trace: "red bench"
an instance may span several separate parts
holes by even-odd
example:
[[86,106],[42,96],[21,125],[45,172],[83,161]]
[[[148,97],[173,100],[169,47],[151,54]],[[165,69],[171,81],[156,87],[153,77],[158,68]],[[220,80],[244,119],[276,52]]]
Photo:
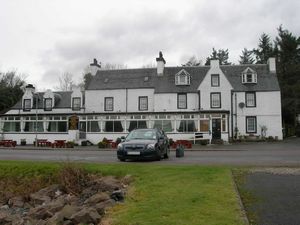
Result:
[[192,148],[192,143],[190,141],[186,140],[179,140],[175,141],[172,145],[172,148],[177,148],[177,146],[181,145],[185,147],[186,148]]
[[53,144],[52,142],[52,148],[56,147],[57,148],[65,148],[66,146],[66,140],[55,140]]
[[16,141],[10,140],[4,140],[0,141],[0,146],[9,147],[15,147],[16,145]]

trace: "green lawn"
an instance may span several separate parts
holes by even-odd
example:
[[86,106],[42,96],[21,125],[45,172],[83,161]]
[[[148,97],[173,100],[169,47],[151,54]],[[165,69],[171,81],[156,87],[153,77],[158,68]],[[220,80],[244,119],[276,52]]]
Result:
[[[107,175],[123,176],[127,174],[133,175],[135,179],[130,188],[125,203],[116,206],[110,212],[110,217],[113,218],[113,224],[124,225],[185,225],[202,224],[207,225],[214,224],[218,225],[225,224],[231,225],[238,224],[243,224],[243,220],[241,216],[241,212],[233,185],[230,168],[226,167],[181,166],[151,165],[149,164],[123,163],[121,164],[108,165],[100,164],[84,164],[85,168],[90,171]],[[27,177],[36,177],[45,176],[50,177],[59,168],[59,164],[49,163],[11,162],[0,162],[0,178],[11,176],[22,178]]]

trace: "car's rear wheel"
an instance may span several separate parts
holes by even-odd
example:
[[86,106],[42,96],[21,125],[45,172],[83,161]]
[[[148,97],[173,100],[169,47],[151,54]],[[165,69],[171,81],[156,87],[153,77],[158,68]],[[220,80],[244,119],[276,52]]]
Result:
[[166,154],[165,152],[164,157],[166,159],[168,159],[170,155],[170,149],[169,146],[166,150]]

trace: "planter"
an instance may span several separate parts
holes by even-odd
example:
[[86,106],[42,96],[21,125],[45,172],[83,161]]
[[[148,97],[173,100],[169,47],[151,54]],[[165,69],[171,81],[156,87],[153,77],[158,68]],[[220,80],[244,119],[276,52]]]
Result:
[[26,139],[21,139],[20,144],[21,146],[25,146],[26,144]]

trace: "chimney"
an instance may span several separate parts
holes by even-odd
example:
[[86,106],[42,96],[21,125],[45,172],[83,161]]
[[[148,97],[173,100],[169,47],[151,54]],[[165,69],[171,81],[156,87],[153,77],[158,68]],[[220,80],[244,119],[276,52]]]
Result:
[[210,62],[210,67],[213,68],[219,68],[219,59],[211,59]]
[[26,92],[34,93],[35,92],[35,88],[32,84],[28,84],[28,86],[27,84],[25,88]]
[[90,69],[91,75],[94,75],[92,76],[96,75],[97,71],[100,70],[101,66],[101,61],[99,65],[97,59],[94,58],[93,63],[90,64]]
[[160,57],[156,58],[157,64],[157,72],[158,76],[163,76],[164,67],[166,63],[165,58],[164,60],[163,55],[161,51],[159,52],[159,56]]
[[268,59],[267,63],[269,67],[269,71],[272,73],[276,73],[276,61],[274,57],[272,57]]

